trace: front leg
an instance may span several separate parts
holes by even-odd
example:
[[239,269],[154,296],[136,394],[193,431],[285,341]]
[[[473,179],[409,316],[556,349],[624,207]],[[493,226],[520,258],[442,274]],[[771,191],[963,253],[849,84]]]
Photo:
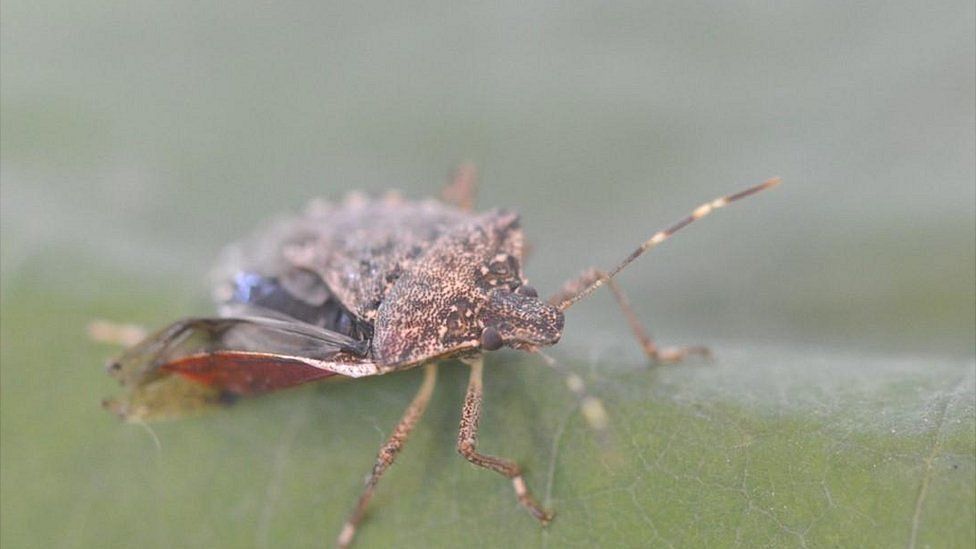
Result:
[[529,491],[522,475],[520,467],[511,460],[483,454],[476,451],[483,390],[482,380],[483,356],[464,361],[471,367],[471,371],[458,434],[457,445],[458,452],[473,464],[496,472],[511,479],[519,503],[544,525],[551,521],[553,515],[538,504]]
[[710,356],[710,352],[706,347],[700,346],[659,348],[634,312],[628,300],[614,279],[608,277],[604,271],[592,268],[587,270],[579,277],[565,283],[561,290],[547,300],[550,304],[562,308],[563,304],[577,294],[581,290],[602,279],[613,294],[633,333],[644,352],[652,361],[660,363],[675,363],[683,360],[690,355]]

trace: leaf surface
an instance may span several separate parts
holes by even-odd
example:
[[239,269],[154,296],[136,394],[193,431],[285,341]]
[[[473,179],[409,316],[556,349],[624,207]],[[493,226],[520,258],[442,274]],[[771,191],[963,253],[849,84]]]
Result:
[[[714,344],[715,361],[649,368],[625,333],[618,338],[575,347],[570,343],[552,350],[557,359],[586,379],[592,393],[603,399],[612,420],[612,446],[598,444],[559,375],[540,360],[513,353],[493,353],[486,366],[486,399],[479,446],[483,451],[516,459],[525,467],[529,486],[558,516],[545,531],[517,506],[508,481],[469,465],[454,452],[459,407],[466,381],[464,365],[446,363],[426,417],[380,486],[358,540],[362,547],[499,546],[850,546],[967,547],[976,540],[974,365],[972,359],[870,355],[811,348],[763,347],[735,341]],[[97,366],[113,351],[85,340],[86,307],[64,300],[38,308],[38,296],[20,291],[2,307],[3,546],[319,546],[331,544],[358,493],[378,448],[419,385],[420,371],[342,383],[326,382],[255,399],[203,417],[153,424],[150,430],[120,423],[98,407],[98,399],[117,390]],[[164,318],[174,306],[162,301],[103,303],[100,310],[137,319]]]

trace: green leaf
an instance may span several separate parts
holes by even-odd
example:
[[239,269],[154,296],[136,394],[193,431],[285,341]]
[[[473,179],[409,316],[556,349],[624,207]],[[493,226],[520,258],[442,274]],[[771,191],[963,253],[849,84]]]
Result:
[[[714,344],[715,361],[650,368],[623,331],[611,340],[559,345],[551,354],[586,380],[592,393],[603,399],[612,421],[612,446],[599,445],[559,375],[537,358],[502,352],[488,357],[480,450],[520,461],[531,489],[558,515],[545,530],[516,504],[509,481],[468,464],[454,450],[459,407],[467,380],[464,365],[444,363],[435,396],[422,423],[379,487],[357,540],[361,547],[518,546],[855,546],[972,547],[976,539],[976,424],[973,359],[871,355],[796,346],[762,347],[741,340]],[[123,424],[99,408],[99,399],[118,390],[99,367],[115,350],[87,341],[84,328],[95,314],[162,325],[180,310],[178,303],[131,292],[95,304],[20,287],[8,292],[2,308],[2,546],[205,546],[306,547],[331,545],[358,494],[377,450],[420,384],[420,371],[343,383],[323,383],[252,400],[206,416],[143,427]]]

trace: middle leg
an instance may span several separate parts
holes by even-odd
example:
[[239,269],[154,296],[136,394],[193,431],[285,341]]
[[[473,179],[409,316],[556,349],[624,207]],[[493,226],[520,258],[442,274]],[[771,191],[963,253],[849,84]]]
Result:
[[354,536],[358,525],[362,520],[365,514],[365,510],[382,475],[392,464],[405,443],[415,425],[423,415],[432,394],[436,382],[437,364],[432,363],[425,366],[424,379],[421,386],[416,395],[387,441],[381,448],[378,453],[376,462],[368,479],[365,488],[354,509],[344,526],[337,541],[337,545],[341,548],[348,547]]
[[441,196],[442,201],[455,206],[466,211],[473,211],[477,185],[477,171],[473,163],[463,163],[457,167],[453,174],[450,182],[442,189]]

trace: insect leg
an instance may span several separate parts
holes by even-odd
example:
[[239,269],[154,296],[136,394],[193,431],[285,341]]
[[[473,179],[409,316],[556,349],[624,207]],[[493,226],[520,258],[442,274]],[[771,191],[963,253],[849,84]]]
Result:
[[520,467],[513,461],[476,452],[478,428],[481,412],[483,389],[482,381],[483,357],[478,357],[465,362],[471,367],[469,382],[461,417],[457,443],[458,452],[470,462],[480,467],[492,470],[511,479],[519,503],[545,526],[554,516],[539,505],[529,491],[522,475]]
[[579,277],[566,283],[561,290],[548,299],[549,303],[557,306],[579,293],[581,289],[593,286],[599,280],[603,280],[614,296],[633,333],[644,352],[651,360],[660,363],[675,363],[683,360],[690,355],[698,355],[709,356],[710,352],[707,348],[700,346],[659,348],[635,313],[628,300],[614,279],[609,277],[607,273],[594,267],[587,270]]
[[441,197],[443,201],[466,211],[471,211],[474,206],[477,184],[477,172],[475,166],[470,163],[463,163],[456,168],[448,185],[442,190]]
[[590,394],[582,377],[574,372],[569,371],[553,358],[539,349],[535,352],[552,368],[564,376],[567,388],[577,397],[582,414],[587,423],[597,436],[601,444],[605,447],[609,447],[611,443],[609,427],[609,417],[601,399]]
[[123,324],[100,319],[89,322],[87,327],[88,335],[91,340],[101,343],[106,343],[126,347],[130,347],[135,345],[147,337],[148,331],[144,327],[132,324]]
[[437,364],[432,363],[425,366],[424,379],[420,388],[387,441],[379,450],[376,462],[366,483],[365,488],[353,511],[344,525],[337,541],[337,545],[342,548],[348,547],[354,537],[357,526],[363,519],[366,507],[373,494],[376,486],[384,472],[392,465],[397,455],[402,448],[414,427],[423,415],[432,394],[436,382]]
[[762,183],[748,188],[742,191],[721,197],[705,203],[693,210],[691,214],[665,229],[656,232],[616,266],[601,276],[591,281],[590,285],[581,285],[576,293],[571,295],[564,295],[560,301],[554,304],[559,310],[564,311],[587,296],[601,286],[609,282],[620,272],[642,255],[665,241],[682,229],[715,211],[737,201],[778,185],[782,181],[777,176]]

